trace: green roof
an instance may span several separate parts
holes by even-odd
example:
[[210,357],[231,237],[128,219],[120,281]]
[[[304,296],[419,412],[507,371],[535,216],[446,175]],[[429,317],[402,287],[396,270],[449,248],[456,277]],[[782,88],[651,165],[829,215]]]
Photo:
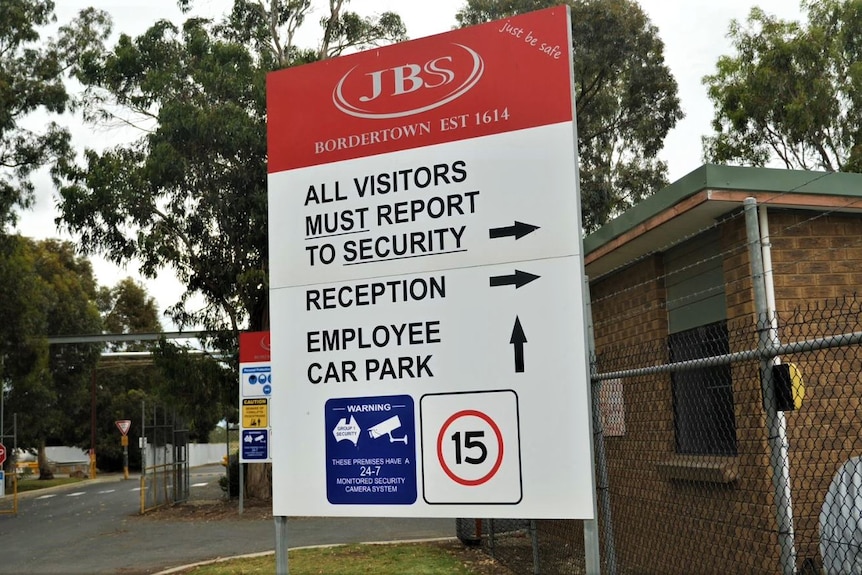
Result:
[[671,208],[687,198],[707,189],[760,192],[793,193],[828,196],[849,197],[862,197],[862,174],[834,172],[823,172],[764,168],[739,167],[705,164],[636,205],[589,235],[584,240],[584,252],[588,254],[653,217]]

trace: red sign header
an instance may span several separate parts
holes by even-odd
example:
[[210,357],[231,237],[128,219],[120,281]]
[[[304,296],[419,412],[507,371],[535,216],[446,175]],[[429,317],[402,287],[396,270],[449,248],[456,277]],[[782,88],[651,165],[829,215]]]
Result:
[[239,363],[266,362],[271,361],[270,341],[270,331],[261,331],[259,332],[240,332],[239,337]]
[[557,7],[425,38],[275,72],[268,76],[267,87],[269,173],[569,121],[573,119],[571,70],[562,74],[569,65],[570,24],[567,7]]

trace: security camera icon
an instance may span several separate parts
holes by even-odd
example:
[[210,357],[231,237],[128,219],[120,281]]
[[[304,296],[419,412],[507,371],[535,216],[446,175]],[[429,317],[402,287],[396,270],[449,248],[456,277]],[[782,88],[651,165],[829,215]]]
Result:
[[406,445],[408,442],[408,436],[406,435],[400,438],[396,438],[392,436],[392,432],[400,428],[402,424],[398,415],[396,415],[379,423],[368,430],[371,437],[375,439],[385,435],[389,437],[390,443],[401,442]]

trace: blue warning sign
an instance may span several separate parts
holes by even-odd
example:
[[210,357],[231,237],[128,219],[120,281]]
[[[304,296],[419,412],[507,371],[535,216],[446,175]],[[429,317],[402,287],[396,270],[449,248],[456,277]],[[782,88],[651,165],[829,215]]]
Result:
[[242,430],[241,445],[241,458],[243,461],[250,460],[267,460],[269,456],[268,453],[268,442],[269,430]]
[[407,505],[415,503],[417,496],[417,479],[414,402],[410,395],[329,399],[325,405],[326,463],[327,499],[331,504],[382,504]]

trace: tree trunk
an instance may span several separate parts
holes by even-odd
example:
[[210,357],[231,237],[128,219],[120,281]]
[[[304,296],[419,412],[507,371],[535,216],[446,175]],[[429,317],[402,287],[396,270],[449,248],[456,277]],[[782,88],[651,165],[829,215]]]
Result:
[[249,463],[246,476],[245,493],[250,498],[264,500],[271,500],[272,496],[272,465],[269,463]]
[[46,454],[45,447],[45,441],[40,439],[38,453],[39,479],[42,480],[47,480],[54,479],[54,475],[49,465]]

